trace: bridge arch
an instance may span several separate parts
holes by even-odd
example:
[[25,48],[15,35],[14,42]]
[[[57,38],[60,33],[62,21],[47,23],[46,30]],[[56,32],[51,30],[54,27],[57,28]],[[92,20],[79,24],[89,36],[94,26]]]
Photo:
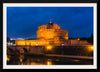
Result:
[[27,53],[28,52],[27,48],[21,48],[20,51],[20,53]]
[[14,50],[11,48],[7,48],[7,53],[8,55],[11,54],[9,55],[14,54]]

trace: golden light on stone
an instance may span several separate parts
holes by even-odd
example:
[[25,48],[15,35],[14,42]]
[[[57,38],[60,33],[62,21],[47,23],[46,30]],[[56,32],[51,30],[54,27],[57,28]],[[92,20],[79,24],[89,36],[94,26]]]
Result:
[[36,31],[37,35],[37,39],[25,40],[15,40],[15,44],[18,45],[22,45],[23,46],[27,45],[36,46],[46,46],[50,45],[57,46],[62,46],[60,45],[64,44],[64,46],[69,45],[85,45],[90,44],[86,41],[83,41],[78,38],[79,39],[69,39],[68,34],[68,30],[61,29],[59,25],[55,23],[50,23],[48,24],[40,25],[38,28],[37,33]]
[[61,29],[59,25],[55,23],[51,23],[49,24],[41,25],[38,27],[37,34],[37,39],[33,40],[15,40],[15,44],[18,45],[25,45],[38,46],[46,46],[51,44],[56,45],[61,45],[63,41],[64,43],[64,40],[68,40],[68,31],[66,30]]
[[65,37],[66,40],[68,40],[68,37]]
[[77,39],[80,40],[80,38]]

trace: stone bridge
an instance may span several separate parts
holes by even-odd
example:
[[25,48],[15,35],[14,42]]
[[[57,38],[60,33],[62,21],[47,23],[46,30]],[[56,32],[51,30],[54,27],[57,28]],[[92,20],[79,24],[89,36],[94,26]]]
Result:
[[14,51],[18,50],[19,51],[21,52],[19,53],[24,53],[26,49],[28,51],[26,52],[33,53],[44,53],[44,46],[7,46],[8,49],[12,49]]
[[69,55],[93,55],[93,45],[86,45],[84,46],[56,46],[50,49],[51,50],[46,50],[48,49],[44,47],[46,46],[7,46],[8,49],[12,49],[14,51],[18,50],[20,53],[24,53],[26,49],[28,53],[38,53],[36,54],[40,53],[51,54],[57,54],[62,55],[60,54]]

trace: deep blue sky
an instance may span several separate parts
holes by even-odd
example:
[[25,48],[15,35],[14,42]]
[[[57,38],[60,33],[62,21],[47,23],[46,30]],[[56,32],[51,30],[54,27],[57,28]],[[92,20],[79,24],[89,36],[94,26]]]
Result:
[[52,22],[54,22],[61,26],[62,29],[68,30],[68,36],[71,37],[75,38],[76,37],[90,37],[93,32],[93,7],[7,7],[7,36],[14,39],[21,38],[36,38],[36,32],[38,28],[41,24],[45,24],[49,23],[49,20],[52,19],[53,19]]

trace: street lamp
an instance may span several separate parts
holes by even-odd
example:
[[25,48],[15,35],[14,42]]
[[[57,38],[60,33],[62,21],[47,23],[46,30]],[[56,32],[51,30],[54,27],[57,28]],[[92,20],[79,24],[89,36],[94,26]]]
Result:
[[51,50],[52,48],[52,46],[47,46],[47,48],[46,46],[47,50]]
[[80,38],[77,39],[80,40]]
[[92,44],[90,47],[89,45],[89,50],[92,51],[93,51],[93,47],[94,48]]

